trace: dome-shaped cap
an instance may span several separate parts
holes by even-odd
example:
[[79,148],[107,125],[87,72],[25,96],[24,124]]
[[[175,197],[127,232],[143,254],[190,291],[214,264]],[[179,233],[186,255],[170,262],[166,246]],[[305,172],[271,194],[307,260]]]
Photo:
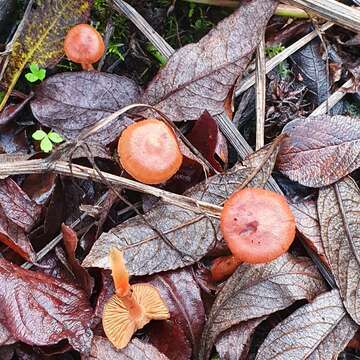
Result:
[[263,189],[247,188],[234,193],[225,203],[221,216],[221,231],[228,246],[233,255],[239,260],[248,263],[263,263],[271,261],[278,257],[287,251],[295,238],[295,220],[284,196]]
[[70,29],[65,38],[64,43],[64,50],[68,59],[76,63],[82,64],[84,68],[88,69],[94,63],[100,60],[105,50],[105,45],[101,35],[97,31],[96,29],[91,26],[87,24],[78,24]]
[[121,135],[118,144],[118,153],[121,165],[132,177],[141,182],[148,184],[159,184],[171,178],[178,170],[182,163],[183,157],[179,147],[178,142],[173,130],[162,121],[155,119],[147,119],[132,124],[125,129]]

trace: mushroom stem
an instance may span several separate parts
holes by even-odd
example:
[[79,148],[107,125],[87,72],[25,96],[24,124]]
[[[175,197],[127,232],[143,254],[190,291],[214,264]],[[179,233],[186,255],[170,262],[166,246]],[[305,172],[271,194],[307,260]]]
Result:
[[85,71],[93,71],[94,69],[93,65],[91,64],[81,63],[82,69]]
[[228,278],[239,266],[242,262],[243,261],[239,260],[232,255],[228,255],[230,256],[223,256],[218,258],[214,260],[211,266],[211,271],[212,279],[217,282],[222,281]]
[[138,328],[142,328],[145,324],[149,322],[149,318],[146,315],[143,307],[138,303],[133,295],[132,291],[129,292],[131,293],[123,297],[120,298],[127,309],[131,318],[132,318]]
[[131,288],[129,282],[129,276],[125,264],[123,256],[121,251],[120,251],[115,248],[110,249],[110,262],[112,271],[112,275],[117,296],[122,299],[130,295],[131,298]]

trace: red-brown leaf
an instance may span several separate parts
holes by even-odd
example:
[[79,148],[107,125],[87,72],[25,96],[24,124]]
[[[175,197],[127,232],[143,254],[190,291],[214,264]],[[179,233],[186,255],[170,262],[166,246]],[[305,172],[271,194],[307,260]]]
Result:
[[53,345],[66,338],[76,351],[85,352],[90,350],[92,335],[90,328],[93,311],[87,299],[86,293],[73,285],[41,273],[25,270],[0,258],[0,321],[8,330],[14,338],[30,345]]
[[283,142],[280,149],[277,162],[278,169],[292,180],[310,187],[320,187],[332,184],[355,170],[360,166],[360,120],[355,118],[340,116],[334,116],[323,115],[304,119],[300,118],[292,121],[285,126],[283,132],[289,135]]
[[240,8],[220,23],[197,43],[188,45],[181,48],[171,57],[166,65],[156,76],[145,91],[142,102],[149,103],[165,113],[174,121],[197,120],[206,109],[213,116],[224,112],[227,98],[238,78],[241,77],[253,54],[265,30],[266,24],[274,12],[277,2],[272,0],[253,0],[240,3]]

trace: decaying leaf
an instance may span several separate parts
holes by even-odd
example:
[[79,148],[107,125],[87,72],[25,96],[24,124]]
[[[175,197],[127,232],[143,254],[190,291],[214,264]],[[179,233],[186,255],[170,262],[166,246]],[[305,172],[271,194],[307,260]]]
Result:
[[307,258],[295,257],[287,253],[270,263],[255,265],[242,264],[228,280],[217,296],[210,313],[202,335],[200,355],[200,359],[208,359],[212,348],[216,339],[219,334],[235,325],[245,321],[258,318],[286,308],[296,301],[302,299],[312,299],[325,290],[325,285],[319,273],[311,261]]
[[[183,209],[177,206],[161,202],[144,215],[147,221],[163,233],[176,249],[171,247],[158,236],[139,216],[131,218],[110,231],[101,235],[92,248],[90,252],[83,262],[83,266],[88,267],[110,268],[108,259],[108,255],[111,247],[115,247],[123,251],[130,275],[144,275],[173,269],[190,265],[201,259],[214,245],[216,240],[220,235],[218,231],[219,220],[188,210]],[[187,196],[210,203],[219,205],[225,201],[230,194],[246,183],[253,187],[263,187],[272,171],[278,147],[266,147],[251,155],[248,160],[244,162],[244,166],[237,165],[225,174],[211,177],[207,181],[196,186],[185,193]]]
[[347,314],[344,308],[339,294],[337,290],[333,290],[317,297],[313,302],[302,307],[296,311],[273,329],[272,329],[259,350],[256,359],[259,360],[268,360],[272,359],[285,360],[300,360],[337,359],[339,354],[346,346],[357,331],[358,327]]
[[295,203],[289,203],[292,212],[295,217],[297,229],[305,242],[321,259],[326,265],[327,263],[325,252],[322,243],[320,230],[320,226],[318,216],[316,202],[315,200],[305,200]]
[[41,0],[37,1],[36,8],[32,9],[25,20],[23,27],[12,45],[12,50],[6,67],[1,79],[7,88],[7,92],[0,104],[0,111],[3,109],[24,68],[27,64],[34,63],[42,67],[46,67],[56,64],[64,54],[63,45],[63,40],[69,28],[79,23],[87,21],[90,11],[90,6],[91,0],[53,0],[51,1]]
[[16,341],[11,335],[7,329],[0,323],[0,345],[1,347],[5,345],[9,345],[16,342]]
[[99,336],[95,336],[92,345],[91,349],[90,356],[83,356],[81,360],[150,360],[168,360],[168,358],[157,350],[155,347],[136,338],[132,339],[132,341],[128,344],[126,348],[119,350],[115,349],[110,342],[106,339]]
[[321,230],[321,234],[324,250],[344,302],[345,307],[356,323],[360,324],[360,215],[360,191],[355,182],[349,176],[333,185],[320,190],[318,201],[318,208]]
[[199,341],[203,328],[205,320],[205,313],[199,287],[195,280],[191,269],[181,269],[176,271],[158,274],[151,278],[150,283],[158,289],[162,298],[168,306],[170,314],[170,319],[166,321],[151,322],[147,334],[150,342],[170,359],[175,360],[189,360],[195,357],[198,352]]
[[[55,130],[61,134],[66,138],[72,140],[76,139],[80,132],[90,127],[98,121],[125,106],[138,101],[140,94],[140,89],[135,82],[130,79],[123,76],[98,72],[69,72],[55,75],[43,82],[36,90],[36,97],[31,103],[31,108],[34,115],[40,123]],[[107,127],[102,129],[97,133],[89,137],[87,141],[105,145],[111,142],[118,136],[122,129],[130,123],[128,118],[122,118],[114,121]]]
[[166,65],[151,82],[144,94],[142,101],[155,106],[166,114],[174,121],[197,120],[206,109],[212,116],[225,112],[225,103],[237,80],[241,77],[253,54],[265,30],[266,24],[274,12],[277,2],[272,0],[253,0],[240,3],[240,8],[220,23],[197,43],[185,46],[178,50],[169,60]]
[[216,349],[222,360],[229,360],[233,359],[240,360],[246,359],[250,348],[251,342],[251,338],[256,328],[266,317],[262,317],[260,318],[252,319],[241,323],[237,325],[233,326],[219,335],[215,343]]
[[277,161],[277,168],[292,180],[297,181],[303,185],[311,187],[322,187],[333,183],[357,169],[360,165],[360,119],[342,116],[334,116],[322,115],[304,119],[300,118],[292,121],[285,126],[283,132],[289,135],[282,143]]
[[0,321],[15,339],[31,345],[48,345],[55,344],[66,338],[75,350],[86,353],[90,350],[92,335],[90,328],[93,311],[87,299],[86,293],[73,285],[39,272],[25,270],[3,259],[0,259]]

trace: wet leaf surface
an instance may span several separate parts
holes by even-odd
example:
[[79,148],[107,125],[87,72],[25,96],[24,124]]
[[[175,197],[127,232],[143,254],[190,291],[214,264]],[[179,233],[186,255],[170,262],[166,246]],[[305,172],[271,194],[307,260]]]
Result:
[[150,360],[169,360],[166,356],[160,353],[155,347],[136,338],[132,339],[132,340],[125,349],[121,350],[116,350],[107,339],[95,335],[92,345],[90,355],[89,357],[82,357],[82,360]]
[[[221,237],[218,230],[219,220],[183,209],[173,205],[160,202],[144,215],[148,222],[162,232],[177,250],[171,247],[160,238],[150,227],[146,225],[141,217],[134,217],[121,224],[107,233],[103,233],[94,245],[82,265],[86,267],[92,267],[109,268],[108,255],[111,247],[116,247],[123,251],[130,275],[144,275],[173,269],[190,265],[201,259],[214,246],[216,239]],[[187,196],[210,203],[220,205],[233,192],[246,182],[252,179],[249,186],[256,187],[263,187],[271,173],[277,153],[277,148],[273,149],[266,147],[251,156],[242,166],[238,165],[223,175],[217,175],[209,178],[207,182],[199,184],[185,193]]]
[[152,81],[146,90],[141,101],[153,105],[170,117],[174,121],[197,120],[205,109],[213,116],[224,112],[227,98],[238,78],[240,78],[251,59],[253,53],[265,30],[266,25],[275,10],[276,1],[253,0],[242,4],[234,13],[222,21],[196,44],[190,44],[179,49],[169,60],[165,66]]
[[271,331],[259,350],[256,359],[261,360],[275,359],[284,360],[300,360],[307,359],[311,360],[324,359],[337,359],[337,357],[354,335],[358,327],[347,314],[342,304],[341,299],[337,290],[333,290],[319,296],[311,303],[304,306],[297,310]]
[[63,40],[70,27],[82,22],[86,22],[90,12],[90,5],[91,1],[85,0],[55,0],[50,3],[46,1],[38,2],[36,7],[33,8],[27,16],[24,22],[23,27],[13,43],[7,66],[3,75],[2,80],[7,88],[7,92],[0,104],[0,112],[3,108],[12,90],[15,86],[25,66],[32,63],[39,65],[39,67],[45,67],[56,64],[64,54],[63,45]]
[[157,349],[166,355],[169,359],[176,360],[190,360],[198,354],[199,349],[198,347],[205,320],[205,315],[203,303],[201,298],[200,289],[194,278],[192,270],[188,268],[156,275],[150,279],[150,283],[158,289],[170,312],[170,319],[166,321],[151,322],[148,334],[149,340]]
[[86,352],[90,349],[92,334],[90,327],[93,312],[87,300],[85,292],[75,286],[44,274],[23,269],[8,262],[4,259],[0,259],[0,321],[8,330],[14,338],[30,345],[48,345],[55,344],[66,338],[74,348],[81,352]]
[[[127,105],[137,102],[140,95],[140,88],[131,80],[123,76],[98,72],[86,72],[71,72],[54,75],[42,83],[36,90],[36,97],[31,103],[31,108],[34,115],[41,124],[49,127],[56,131],[68,139],[73,140],[78,136],[81,131],[89,127],[105,117]],[[130,122],[128,118],[120,118],[87,139],[87,141],[105,145],[113,141],[119,134]]]
[[260,317],[262,318],[253,319],[246,321],[234,326],[220,334],[215,343],[216,349],[220,357],[220,359],[225,360],[237,359],[238,360],[246,359],[250,348],[251,342],[251,338],[256,328],[266,317]]
[[321,230],[321,234],[324,250],[344,302],[344,305],[354,321],[360,324],[360,289],[359,285],[360,281],[360,219],[359,215],[360,211],[360,192],[355,182],[349,176],[333,185],[320,190],[318,201],[318,208]]
[[306,243],[321,259],[326,265],[327,263],[321,238],[320,227],[318,216],[316,201],[314,200],[305,200],[295,203],[289,203],[292,212],[295,217],[297,229]]
[[241,265],[227,281],[217,296],[210,313],[202,335],[200,357],[204,359],[208,359],[217,336],[224,331],[244,321],[258,318],[286,308],[296,301],[302,299],[312,299],[325,290],[325,285],[318,271],[309,259],[294,256],[286,254],[270,263],[257,265]]
[[277,168],[291,179],[309,187],[322,187],[333,183],[357,169],[360,165],[360,121],[356,118],[341,116],[332,116],[323,115],[304,119],[297,119],[292,121],[285,126],[283,132],[290,136],[284,140],[280,149],[277,164]]

